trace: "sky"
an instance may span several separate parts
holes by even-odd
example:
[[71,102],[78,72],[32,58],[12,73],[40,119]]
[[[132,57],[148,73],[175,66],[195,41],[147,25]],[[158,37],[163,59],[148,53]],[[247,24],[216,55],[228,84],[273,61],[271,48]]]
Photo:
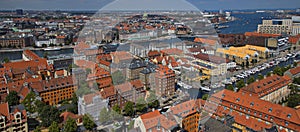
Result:
[[[0,0],[0,10],[13,9],[19,9],[17,8],[26,9],[30,9],[41,10],[45,9],[52,10],[98,10],[110,3],[114,3],[115,0]],[[225,10],[230,9],[234,10],[237,9],[266,9],[289,8],[300,8],[300,0],[185,0],[190,3],[196,7],[201,10],[217,10],[221,9]],[[150,5],[153,9],[158,8],[171,8],[168,6],[182,6],[181,4],[174,2],[175,1],[185,1],[183,0],[116,0],[121,2],[122,4],[117,5],[116,7],[122,7],[126,6],[126,8],[133,8],[142,9],[146,8]],[[174,1],[171,4],[170,1]],[[139,1],[139,4],[136,2]]]

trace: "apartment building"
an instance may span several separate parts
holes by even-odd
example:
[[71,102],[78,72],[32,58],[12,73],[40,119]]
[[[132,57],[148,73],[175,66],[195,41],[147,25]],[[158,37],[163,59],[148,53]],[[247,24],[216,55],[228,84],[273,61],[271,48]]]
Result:
[[157,70],[155,74],[155,86],[156,84],[155,91],[157,96],[164,96],[173,95],[175,91],[175,72],[167,67],[168,66],[164,66],[160,65]]
[[257,30],[260,33],[278,34],[292,34],[292,29],[293,23],[292,19],[273,19],[271,20],[263,20],[262,24],[259,24]]
[[292,82],[291,78],[290,78],[287,76],[283,76],[283,77],[276,75],[272,75],[270,76],[265,78],[261,80],[257,80],[257,81],[246,86],[242,88],[241,88],[239,92],[251,95],[255,97],[257,97],[263,100],[269,101],[273,103],[278,103],[284,99],[289,95],[290,91],[288,87]]
[[221,117],[226,115],[230,115],[234,116],[235,123],[232,125],[235,131],[263,131],[267,129],[270,129],[275,126],[278,130],[283,131],[297,131],[300,129],[300,125],[299,109],[295,109],[283,106],[278,104],[274,104],[268,101],[262,100],[252,95],[246,93],[240,92],[237,93],[229,90],[225,89],[221,91],[212,95],[209,100],[205,104],[204,108],[208,111],[212,112],[216,116]]
[[28,132],[28,128],[27,117],[26,110],[22,110],[17,107],[10,108],[8,104],[9,103],[2,103],[4,104],[0,104],[0,131],[3,132]]
[[46,103],[46,104],[53,105],[59,104],[61,101],[72,98],[73,94],[77,89],[76,80],[73,80],[72,76],[67,76],[63,78],[54,78],[50,80],[43,80],[35,82],[29,84],[29,87],[34,90],[33,91],[37,92],[42,99],[42,101]]
[[98,112],[104,108],[108,108],[108,99],[103,99],[101,96],[100,92],[95,92],[97,93],[86,94],[88,95],[83,95],[82,97],[78,97],[78,114],[81,115],[88,114],[92,116],[95,121],[97,121],[99,120],[100,112]]

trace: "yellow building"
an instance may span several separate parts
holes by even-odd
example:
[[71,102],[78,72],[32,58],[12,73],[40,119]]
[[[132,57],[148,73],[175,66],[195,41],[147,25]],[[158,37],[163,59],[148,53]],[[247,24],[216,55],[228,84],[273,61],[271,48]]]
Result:
[[222,48],[218,48],[216,52],[216,55],[223,57],[225,57],[231,60],[236,62],[238,64],[242,65],[246,65],[247,62],[251,63],[260,61],[260,59],[265,59],[269,56],[269,52],[268,48],[258,46],[246,45],[247,46],[239,47],[231,47],[227,49]]

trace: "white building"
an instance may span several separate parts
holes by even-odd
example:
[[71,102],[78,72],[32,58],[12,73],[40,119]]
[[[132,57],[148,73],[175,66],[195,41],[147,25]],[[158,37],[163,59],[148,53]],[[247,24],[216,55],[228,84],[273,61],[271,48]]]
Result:
[[103,108],[108,108],[108,100],[106,99],[102,99],[102,98],[99,92],[96,93],[88,94],[78,98],[78,114],[81,115],[87,114],[91,115],[94,119],[96,121],[98,121],[99,120],[100,112]]

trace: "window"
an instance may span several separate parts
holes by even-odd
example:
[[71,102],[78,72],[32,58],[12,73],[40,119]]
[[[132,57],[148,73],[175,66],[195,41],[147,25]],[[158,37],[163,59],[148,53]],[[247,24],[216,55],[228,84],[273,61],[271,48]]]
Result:
[[272,108],[269,108],[269,112],[272,112]]
[[289,114],[288,113],[287,118],[291,118],[291,114]]

